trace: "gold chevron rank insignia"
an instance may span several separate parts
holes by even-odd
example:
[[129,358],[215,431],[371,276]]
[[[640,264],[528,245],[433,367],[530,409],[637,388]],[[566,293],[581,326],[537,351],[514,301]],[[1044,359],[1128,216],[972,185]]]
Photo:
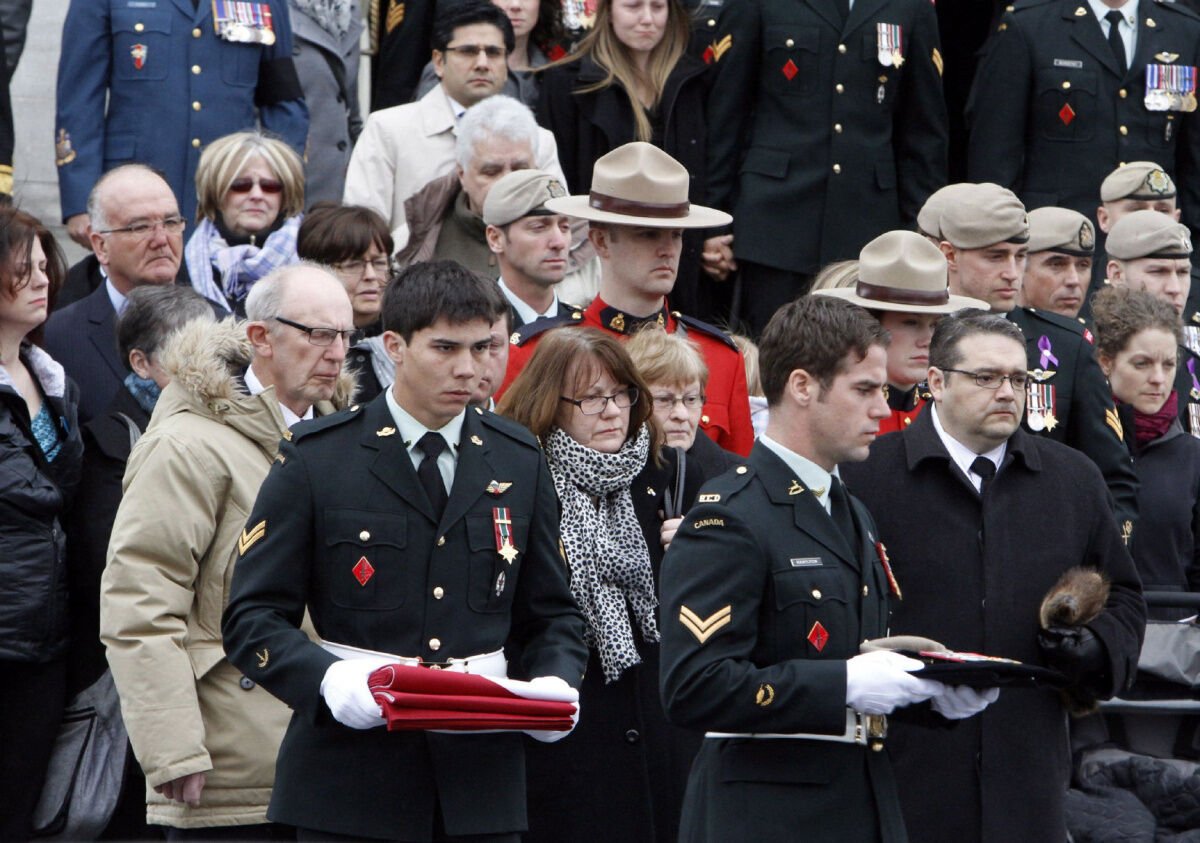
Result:
[[939,77],[943,76],[944,68],[944,62],[941,54],[937,47],[933,47],[931,55],[931,59],[934,66],[938,73]]
[[1105,422],[1114,432],[1119,440],[1124,440],[1123,427],[1118,412],[1114,407],[1105,411]]
[[387,34],[390,34],[404,20],[406,12],[406,4],[402,2],[391,1],[387,12],[385,25]]
[[719,630],[731,622],[731,605],[726,605],[708,617],[703,619],[686,606],[681,606],[679,619],[683,626],[693,634],[702,645]]
[[248,530],[244,529],[238,541],[238,545],[239,555],[244,556],[246,552],[265,536],[266,524],[266,520],[263,520]]

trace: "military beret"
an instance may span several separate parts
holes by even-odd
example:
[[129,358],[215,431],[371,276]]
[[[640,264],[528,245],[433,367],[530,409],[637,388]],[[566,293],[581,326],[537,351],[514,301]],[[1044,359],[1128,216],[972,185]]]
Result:
[[1089,256],[1093,254],[1095,246],[1095,231],[1091,222],[1084,215],[1072,210],[1055,207],[1042,207],[1028,213],[1030,235],[1028,243],[1029,253],[1050,251],[1077,256]]
[[920,233],[939,240],[943,239],[941,232],[941,216],[947,203],[954,200],[954,197],[963,193],[971,187],[971,183],[964,182],[948,185],[937,190],[929,196],[917,215],[917,226]]
[[535,169],[526,169],[508,173],[492,185],[483,204],[482,215],[485,224],[503,226],[530,215],[546,215],[555,213],[543,207],[547,201],[554,198],[566,196],[567,192],[561,183],[551,175]]
[[958,248],[977,249],[1003,242],[1025,243],[1029,237],[1029,221],[1024,206],[1012,191],[994,184],[971,184],[967,189],[957,191],[945,205],[942,211],[940,223],[942,238]]
[[1108,257],[1123,260],[1129,260],[1152,257],[1159,258],[1188,258],[1193,250],[1187,227],[1174,221],[1170,216],[1151,210],[1139,210],[1121,217],[1112,228],[1105,243]]
[[1174,182],[1157,163],[1145,161],[1137,161],[1123,164],[1107,176],[1101,184],[1101,201],[1108,202],[1124,199],[1153,200],[1176,197],[1177,191]]

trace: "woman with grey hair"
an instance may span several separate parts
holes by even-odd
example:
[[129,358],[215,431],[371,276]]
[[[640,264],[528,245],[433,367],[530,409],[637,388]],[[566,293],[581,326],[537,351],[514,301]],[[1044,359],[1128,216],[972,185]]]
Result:
[[296,239],[304,208],[304,167],[298,155],[285,143],[255,130],[227,135],[210,143],[202,153],[196,172],[197,226],[185,247],[184,255],[191,284],[202,296],[237,314],[244,314],[244,300],[255,282],[273,270],[297,262]]

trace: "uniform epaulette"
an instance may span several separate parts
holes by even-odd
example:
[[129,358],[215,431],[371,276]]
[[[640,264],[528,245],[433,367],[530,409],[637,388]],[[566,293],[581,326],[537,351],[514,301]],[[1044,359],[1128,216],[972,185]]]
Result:
[[685,325],[688,330],[695,330],[720,340],[734,350],[739,350],[729,333],[715,326],[677,311],[672,311],[672,315],[676,321]]
[[1194,20],[1200,19],[1200,11],[1197,10],[1175,0],[1153,0],[1156,6],[1163,10],[1169,10],[1191,18]]
[[1031,317],[1056,326],[1067,329],[1073,333],[1082,337],[1085,331],[1085,326],[1076,320],[1068,318],[1054,312],[1025,306],[1022,311]]
[[506,417],[478,408],[473,408],[467,411],[479,414],[482,423],[486,426],[521,443],[536,449],[539,447],[536,437],[525,427]]
[[331,414],[300,422],[291,428],[291,440],[295,442],[324,430],[340,426],[356,417],[362,409],[362,405],[354,404],[352,406]]
[[1053,3],[1058,2],[1058,0],[1014,0],[1004,7],[1004,13],[1010,13],[1024,11],[1028,9],[1047,5]]
[[697,498],[697,504],[710,503],[716,503],[727,500],[745,488],[755,473],[752,467],[745,464],[741,464],[719,476],[706,482]]
[[532,322],[515,329],[510,336],[510,344],[519,347],[523,345],[531,339],[549,330],[569,324],[578,324],[582,322],[583,314],[582,310],[574,310],[569,315],[546,317],[542,317]]

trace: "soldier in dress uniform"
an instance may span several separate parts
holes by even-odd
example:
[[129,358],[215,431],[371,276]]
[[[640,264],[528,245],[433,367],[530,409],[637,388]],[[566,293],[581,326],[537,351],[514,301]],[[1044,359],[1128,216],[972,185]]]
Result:
[[1028,216],[1030,233],[1027,260],[1018,296],[1018,305],[1055,313],[1067,319],[1077,320],[1084,303],[1091,280],[1095,248],[1095,227],[1088,218],[1077,212],[1065,208],[1043,207],[1031,211]]
[[[1191,284],[1191,262],[1192,244],[1188,229],[1165,214],[1149,210],[1128,213],[1113,226],[1106,245],[1108,253],[1107,270],[1109,284],[1145,291],[1170,304],[1182,320]],[[1182,326],[1184,343],[1180,346],[1174,386],[1177,393],[1179,418],[1184,429],[1196,436],[1200,436],[1200,327],[1185,322]]]
[[1108,383],[1094,358],[1090,332],[1077,321],[1033,307],[1018,307],[1016,303],[1028,253],[1029,221],[1023,205],[1011,191],[993,184],[976,184],[944,206],[940,218],[943,252],[948,258],[950,291],[986,300],[993,312],[1007,315],[1024,332],[1030,374],[1023,422],[1027,430],[1068,444],[1089,456],[1103,474],[1114,502],[1117,520],[1130,535],[1136,522],[1137,482]]
[[[419,731],[387,732],[366,680],[378,665],[395,661],[491,675],[514,675],[540,684],[579,687],[587,658],[582,617],[571,596],[558,528],[558,501],[545,459],[529,431],[489,412],[466,405],[482,373],[494,314],[504,306],[493,284],[448,261],[411,266],[388,288],[383,307],[384,344],[396,367],[396,383],[371,403],[296,429],[266,479],[243,532],[223,627],[226,652],[247,675],[295,710],[280,752],[269,816],[300,828],[299,839],[346,839],[516,841],[527,825],[522,734],[449,734]],[[298,627],[307,612],[324,646],[312,642]],[[504,648],[520,647],[520,661],[506,666]]]
[[728,214],[688,202],[689,175],[685,167],[652,144],[634,142],[615,149],[595,161],[591,195],[562,197],[545,202],[546,209],[590,221],[590,239],[602,263],[599,293],[587,308],[564,317],[543,318],[514,332],[504,391],[534,352],[538,338],[547,330],[567,325],[589,325],[624,338],[652,321],[672,333],[684,334],[701,350],[710,373],[700,424],[701,429],[725,449],[743,455],[750,453],[753,437],[743,356],[726,332],[670,308],[667,299],[676,281],[684,229],[705,228],[729,224]]
[[709,203],[735,215],[733,251],[739,265],[739,314],[757,334],[777,308],[806,290],[813,274],[830,262],[854,258],[865,243],[885,231],[912,226],[924,200],[947,181],[947,115],[941,87],[942,65],[934,6],[924,0],[818,0],[796,4],[762,0],[738,0],[724,5],[710,46],[716,72],[709,102]]
[[1200,226],[1200,182],[1193,177],[1200,165],[1200,125],[1196,117],[1196,65],[1200,64],[1200,17],[1171,0],[1017,0],[999,23],[978,68],[967,111],[969,129],[968,176],[973,181],[992,181],[1016,191],[1028,209],[1047,206],[1068,207],[1092,218],[1098,186],[1122,161],[1157,161],[1181,184],[1184,221],[1195,232]]
[[908,674],[920,664],[891,651],[858,655],[860,642],[886,633],[889,595],[900,593],[869,512],[841,485],[837,464],[863,460],[889,410],[884,398],[887,334],[872,317],[847,302],[823,296],[805,296],[779,310],[759,341],[763,385],[770,407],[770,423],[745,464],[706,484],[666,553],[661,582],[661,689],[669,717],[680,725],[706,731],[706,739],[693,765],[682,815],[681,843],[739,840],[803,840],[807,843],[906,841],[886,746],[887,717],[895,708],[930,700],[943,717],[962,718],[977,712],[996,696],[941,685]]
[[71,0],[64,26],[58,72],[55,147],[63,218],[73,240],[88,247],[86,205],[89,192],[102,173],[122,163],[141,162],[160,170],[180,202],[180,211],[190,222],[196,207],[195,169],[204,146],[222,136],[261,125],[304,154],[309,118],[292,58],[292,31],[286,2],[214,0],[161,0],[157,4],[130,0]]

